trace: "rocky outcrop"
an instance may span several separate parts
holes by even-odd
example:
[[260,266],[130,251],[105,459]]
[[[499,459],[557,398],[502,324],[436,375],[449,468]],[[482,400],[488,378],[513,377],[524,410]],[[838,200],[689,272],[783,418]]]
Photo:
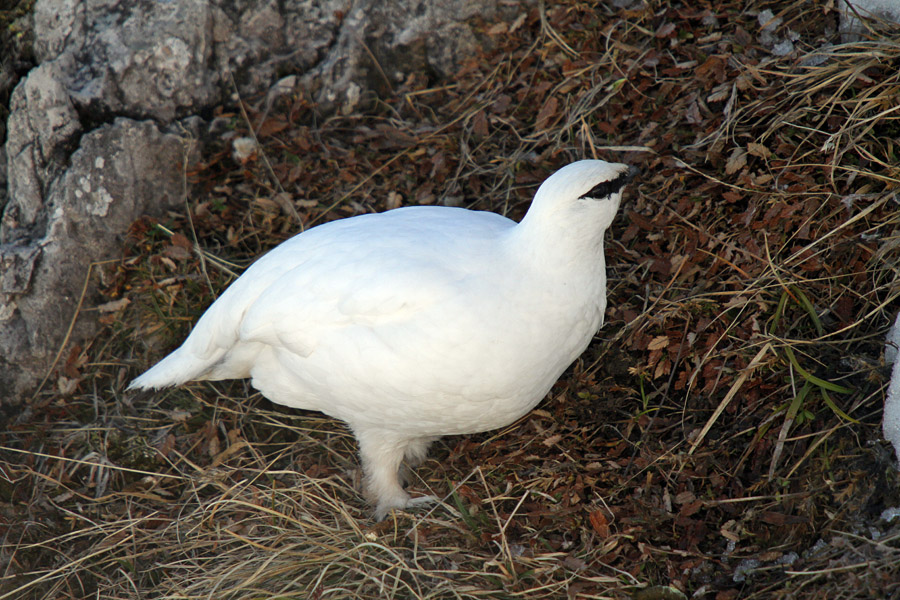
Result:
[[[0,388],[10,397],[20,396],[31,389],[50,368],[73,318],[92,265],[117,255],[124,232],[149,207],[171,206],[181,200],[180,157],[185,156],[184,142],[179,136],[163,133],[152,122],[117,119],[112,123],[98,128],[83,136],[66,169],[55,176],[47,176],[46,164],[41,164],[39,145],[19,149],[16,171],[39,163],[31,183],[46,184],[44,188],[18,187],[12,195],[29,201],[12,204],[6,214],[3,243],[0,247],[0,293],[5,301],[0,310]],[[72,339],[79,340],[93,332],[92,320],[81,317]]]
[[840,0],[839,5],[841,16],[839,28],[843,43],[861,40],[868,29],[860,18],[868,19],[871,25],[890,27],[896,27],[900,22],[900,3],[896,0]]
[[295,74],[286,81],[300,83],[323,111],[355,111],[373,94],[424,70],[439,78],[451,75],[459,63],[478,49],[480,37],[469,19],[514,19],[524,8],[498,0],[192,0],[114,3],[103,0],[37,0],[32,18],[33,50],[37,66],[19,83],[12,95],[5,148],[7,195],[0,195],[0,401],[14,401],[32,390],[51,369],[64,341],[75,342],[96,331],[90,312],[80,313],[70,337],[66,337],[84,288],[85,308],[94,303],[93,286],[87,275],[91,264],[117,256],[121,237],[136,218],[145,213],[158,213],[183,202],[182,175],[186,144],[181,132],[203,126],[195,116],[229,100],[237,92],[247,98],[266,91],[285,73]]

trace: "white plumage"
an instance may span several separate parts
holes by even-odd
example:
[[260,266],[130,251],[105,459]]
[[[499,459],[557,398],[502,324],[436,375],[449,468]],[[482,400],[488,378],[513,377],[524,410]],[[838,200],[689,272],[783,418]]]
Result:
[[345,219],[318,226],[289,239],[258,260],[204,313],[183,345],[131,383],[128,389],[156,389],[202,379],[251,378],[252,385],[273,402],[303,409],[318,410],[346,422],[357,437],[368,489],[380,520],[392,509],[417,504],[403,489],[398,472],[404,458],[413,467],[424,459],[430,443],[442,435],[480,432],[505,426],[531,410],[587,345],[602,324],[607,299],[603,238],[619,207],[622,187],[637,171],[626,165],[586,159],[560,169],[542,184],[521,224],[493,213],[443,207],[411,207]]

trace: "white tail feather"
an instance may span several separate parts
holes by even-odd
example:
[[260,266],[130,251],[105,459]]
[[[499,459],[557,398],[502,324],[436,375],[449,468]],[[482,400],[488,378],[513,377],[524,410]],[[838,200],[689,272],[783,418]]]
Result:
[[194,357],[186,356],[183,346],[170,354],[154,366],[132,381],[128,386],[127,390],[140,389],[145,390],[158,389],[180,385],[195,379],[202,379],[204,375],[213,365],[204,361],[199,361]]

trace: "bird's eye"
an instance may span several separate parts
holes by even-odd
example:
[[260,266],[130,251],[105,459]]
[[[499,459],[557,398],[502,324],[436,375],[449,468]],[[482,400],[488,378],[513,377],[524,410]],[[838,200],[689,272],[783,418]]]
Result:
[[635,172],[631,169],[622,172],[613,179],[602,182],[594,187],[580,198],[600,199],[605,198],[620,191],[624,186],[633,179]]

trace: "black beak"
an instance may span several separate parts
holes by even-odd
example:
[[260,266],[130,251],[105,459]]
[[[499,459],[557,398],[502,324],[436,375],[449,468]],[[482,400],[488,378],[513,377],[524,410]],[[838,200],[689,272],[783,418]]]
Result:
[[623,179],[623,184],[627,184],[631,181],[641,173],[641,169],[637,167],[629,165],[627,171],[621,176]]

